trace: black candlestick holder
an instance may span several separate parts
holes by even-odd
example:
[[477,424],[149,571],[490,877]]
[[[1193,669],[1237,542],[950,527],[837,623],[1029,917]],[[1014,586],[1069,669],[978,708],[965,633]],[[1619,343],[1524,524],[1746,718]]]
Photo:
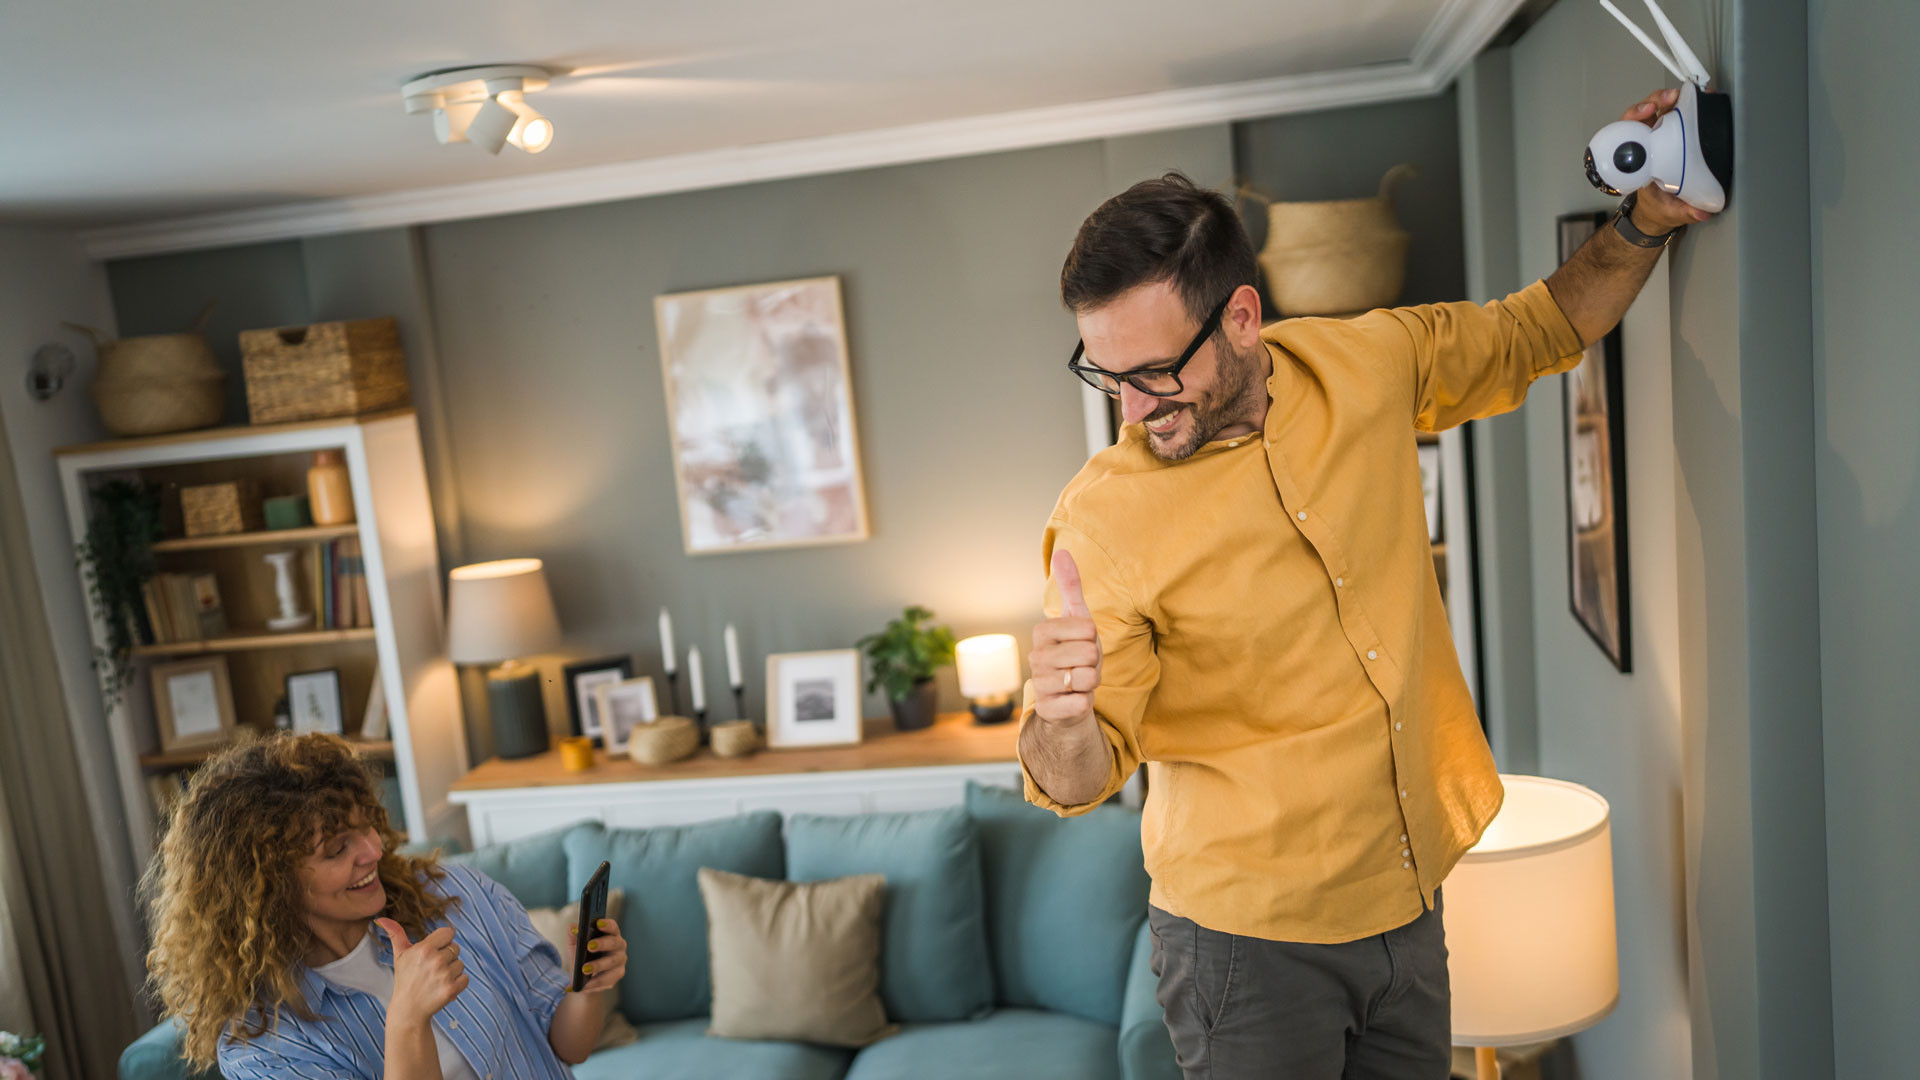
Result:
[[695,720],[700,736],[700,740],[703,745],[708,741],[707,709],[703,707],[695,710]]
[[735,715],[737,720],[747,720],[744,705],[744,685],[736,685],[731,688],[735,707]]
[[669,671],[665,674],[669,685],[669,715],[681,715],[678,703],[678,671]]

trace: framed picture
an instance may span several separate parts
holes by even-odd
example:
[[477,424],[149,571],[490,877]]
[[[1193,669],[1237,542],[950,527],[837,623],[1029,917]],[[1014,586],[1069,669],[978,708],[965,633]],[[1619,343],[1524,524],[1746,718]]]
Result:
[[767,744],[775,748],[849,744],[861,742],[863,701],[860,683],[861,660],[857,649],[849,649],[770,655],[767,660],[768,709]]
[[633,665],[631,657],[619,656],[578,662],[566,666],[563,670],[563,681],[567,691],[571,734],[588,736],[598,741],[602,735],[597,693],[598,686],[620,683],[632,677]]
[[655,310],[685,551],[696,554],[860,541],[869,535],[856,431],[839,278],[827,277],[657,296]]
[[293,731],[298,734],[321,732],[337,735],[343,734],[343,717],[344,711],[339,670],[330,668],[286,675],[285,684]]
[[603,743],[610,754],[624,754],[628,736],[636,726],[658,720],[659,712],[652,677],[639,677],[618,682],[598,684],[595,689],[597,712],[601,721]]
[[235,714],[227,659],[216,655],[186,660],[154,664],[151,668],[155,718],[160,746],[163,752],[217,747],[229,741],[235,725]]
[[[1570,605],[1574,616],[1619,671],[1631,672],[1626,450],[1621,330],[1617,327],[1600,342],[1588,347],[1579,367],[1561,377],[1564,417]],[[1609,212],[1567,214],[1558,219],[1559,252],[1563,262],[1597,229],[1605,226]]]

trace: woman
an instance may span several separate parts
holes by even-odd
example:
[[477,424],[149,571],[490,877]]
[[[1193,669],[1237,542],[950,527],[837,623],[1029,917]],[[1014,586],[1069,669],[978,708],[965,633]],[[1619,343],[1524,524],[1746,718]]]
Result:
[[568,994],[571,967],[531,926],[523,907],[505,888],[473,870],[399,853],[371,771],[344,740],[324,735],[278,736],[223,751],[200,768],[175,809],[145,882],[155,943],[148,957],[152,986],[167,1013],[183,1023],[185,1055],[198,1068],[217,1062],[227,1080],[291,1076],[347,1080],[494,1080],[571,1077],[567,1064],[584,1061],[603,1025],[626,961],[626,943],[609,919],[589,946],[591,978],[582,994]]

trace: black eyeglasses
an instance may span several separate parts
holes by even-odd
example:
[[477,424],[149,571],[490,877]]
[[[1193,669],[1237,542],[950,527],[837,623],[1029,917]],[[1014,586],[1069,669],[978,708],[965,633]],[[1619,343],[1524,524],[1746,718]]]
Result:
[[1178,359],[1167,366],[1123,372],[1109,372],[1080,362],[1084,351],[1084,341],[1078,343],[1066,367],[1088,384],[1111,396],[1119,397],[1121,380],[1125,380],[1141,392],[1158,397],[1172,397],[1182,392],[1183,388],[1179,373],[1217,328],[1232,294],[1218,303]]

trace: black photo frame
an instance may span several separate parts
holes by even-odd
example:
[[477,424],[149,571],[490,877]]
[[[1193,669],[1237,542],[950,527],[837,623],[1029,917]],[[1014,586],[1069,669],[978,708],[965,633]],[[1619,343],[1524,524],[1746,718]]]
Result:
[[[1580,365],[1560,378],[1564,424],[1563,435],[1570,610],[1576,619],[1620,673],[1631,673],[1631,620],[1626,447],[1622,332],[1618,325],[1600,341],[1588,347]],[[1599,229],[1609,227],[1610,211],[1564,214],[1556,219],[1560,261],[1564,262]]]
[[[633,662],[631,656],[612,656],[568,664],[563,669],[563,682],[567,697],[571,734],[592,736],[596,745],[602,745],[603,733],[599,725],[593,721],[597,704],[594,689],[600,682],[621,682],[633,677]],[[591,677],[583,690],[580,680],[583,676]]]

